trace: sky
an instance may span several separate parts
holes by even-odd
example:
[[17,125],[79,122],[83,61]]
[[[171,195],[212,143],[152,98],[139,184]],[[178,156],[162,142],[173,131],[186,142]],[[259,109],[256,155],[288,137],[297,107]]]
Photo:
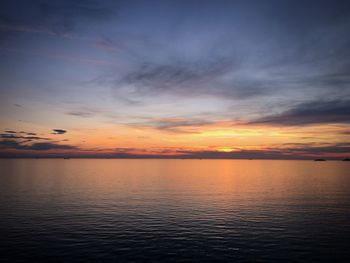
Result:
[[350,1],[289,1],[285,0],[215,1],[132,1],[64,0],[58,1],[30,0],[3,0],[0,6],[0,157],[72,157],[167,158],[241,158],[280,159],[345,158],[350,156]]

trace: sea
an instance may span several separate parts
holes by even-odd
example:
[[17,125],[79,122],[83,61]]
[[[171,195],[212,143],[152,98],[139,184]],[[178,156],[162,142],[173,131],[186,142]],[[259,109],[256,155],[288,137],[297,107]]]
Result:
[[350,262],[350,162],[336,161],[317,162],[308,160],[223,160],[156,159],[0,159],[0,262]]

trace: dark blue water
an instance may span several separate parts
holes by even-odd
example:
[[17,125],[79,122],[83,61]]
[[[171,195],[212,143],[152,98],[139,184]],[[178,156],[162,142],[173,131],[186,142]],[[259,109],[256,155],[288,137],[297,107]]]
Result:
[[289,262],[350,261],[350,163],[343,162],[281,161],[192,160],[79,160],[29,159],[25,160],[0,160],[0,249],[1,261],[7,262],[22,261],[48,261],[67,262],[72,261],[149,262],[212,261],[251,262]]

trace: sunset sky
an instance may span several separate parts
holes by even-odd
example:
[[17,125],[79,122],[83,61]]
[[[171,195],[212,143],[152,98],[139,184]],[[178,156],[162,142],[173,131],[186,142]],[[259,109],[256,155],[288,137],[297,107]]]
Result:
[[181,1],[91,1],[75,0],[50,1],[38,0],[26,1],[6,0],[0,3],[0,157],[59,157],[63,156],[82,157],[169,157],[202,158],[341,158],[350,157],[350,1]]

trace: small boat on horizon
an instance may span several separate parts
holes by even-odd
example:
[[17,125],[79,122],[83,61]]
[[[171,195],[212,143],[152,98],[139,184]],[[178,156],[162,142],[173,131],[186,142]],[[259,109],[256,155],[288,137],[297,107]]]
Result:
[[327,161],[324,159],[316,159],[313,161]]
[[346,158],[341,161],[350,161],[350,158]]

